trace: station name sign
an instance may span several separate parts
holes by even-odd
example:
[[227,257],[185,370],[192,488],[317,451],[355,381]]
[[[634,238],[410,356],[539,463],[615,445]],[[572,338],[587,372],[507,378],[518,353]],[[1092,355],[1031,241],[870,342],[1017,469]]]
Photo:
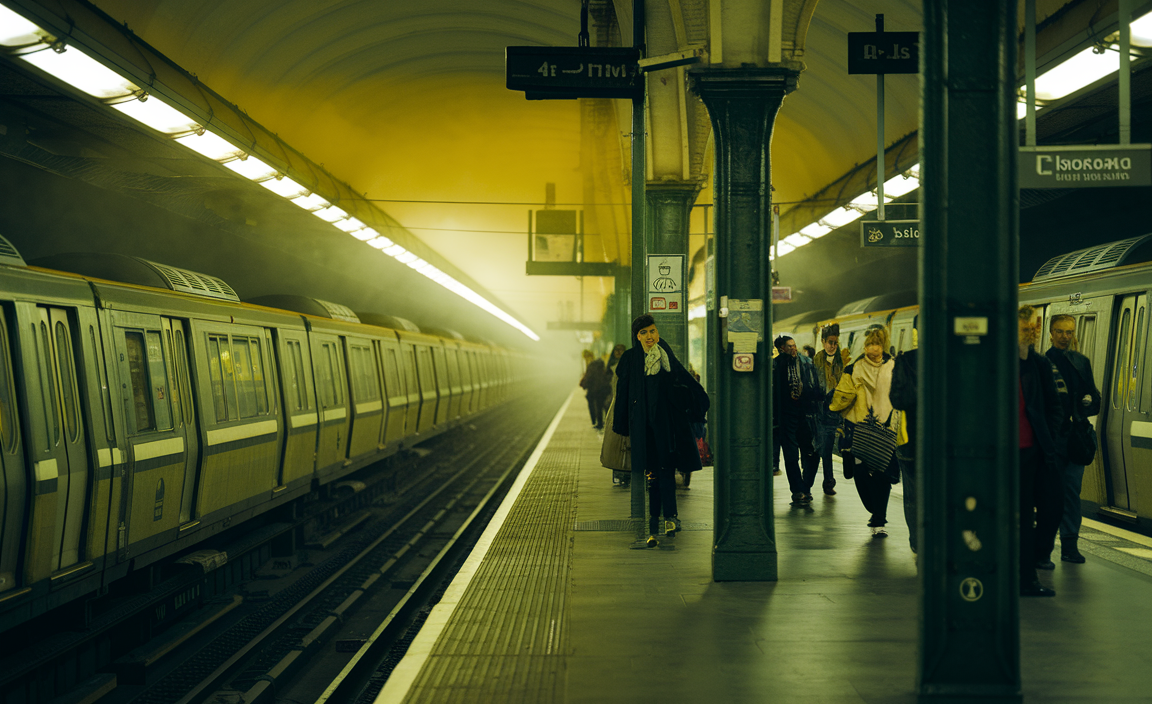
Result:
[[863,247],[915,247],[921,245],[920,230],[920,222],[916,220],[887,220],[883,221],[861,221],[861,243]]
[[1019,152],[1019,187],[1028,189],[1082,188],[1089,187],[1152,186],[1152,145],[1139,145],[1111,146],[1079,145],[1047,147],[1020,147]]
[[848,74],[915,74],[919,72],[919,32],[854,32],[848,34]]
[[511,90],[524,91],[527,99],[626,98],[635,98],[642,83],[638,62],[640,57],[639,50],[633,47],[566,47],[510,46],[506,48],[506,87]]

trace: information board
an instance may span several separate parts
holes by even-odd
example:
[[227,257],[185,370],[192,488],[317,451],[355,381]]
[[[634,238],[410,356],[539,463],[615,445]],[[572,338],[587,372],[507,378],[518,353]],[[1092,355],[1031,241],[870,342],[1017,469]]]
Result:
[[684,311],[683,296],[683,277],[684,255],[648,255],[647,260],[647,313],[679,313]]
[[918,220],[887,220],[883,221],[861,221],[861,243],[863,247],[913,247],[920,246],[921,241],[920,232],[920,224]]
[[1124,146],[1079,145],[1044,147],[1019,147],[1019,188],[1035,189],[1136,186],[1152,186],[1152,145],[1141,144]]
[[919,32],[853,32],[848,34],[848,74],[914,74],[919,72]]
[[511,90],[525,91],[527,99],[622,98],[635,98],[640,85],[639,50],[633,47],[565,47],[509,46],[506,50],[506,87]]

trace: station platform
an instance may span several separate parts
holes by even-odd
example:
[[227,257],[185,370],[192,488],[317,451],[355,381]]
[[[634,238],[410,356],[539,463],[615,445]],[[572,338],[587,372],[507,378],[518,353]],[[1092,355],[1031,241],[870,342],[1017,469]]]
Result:
[[[710,468],[694,476],[690,489],[677,490],[683,532],[650,550],[630,550],[629,489],[612,486],[611,473],[599,464],[600,437],[590,426],[583,397],[575,392],[559,413],[479,543],[377,698],[378,703],[421,702],[650,702],[668,704],[695,702],[915,702],[918,577],[896,486],[889,505],[889,538],[872,539],[856,489],[837,471],[837,495],[817,495],[810,509],[791,508],[784,475],[774,479],[779,582],[716,583],[711,578],[713,487]],[[1087,564],[1060,563],[1040,579],[1057,591],[1057,597],[1021,599],[1021,654],[1024,697],[1029,702],[1152,702],[1152,539],[1088,520],[1081,541]]]

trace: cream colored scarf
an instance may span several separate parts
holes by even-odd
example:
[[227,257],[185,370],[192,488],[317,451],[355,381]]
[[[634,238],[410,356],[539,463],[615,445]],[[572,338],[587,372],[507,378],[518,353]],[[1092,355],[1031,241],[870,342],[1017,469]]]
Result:
[[670,362],[668,356],[661,346],[657,343],[647,352],[644,362],[646,375],[655,375],[662,369],[665,371],[671,371]]
[[889,396],[894,362],[890,359],[886,362],[874,362],[865,354],[855,365],[853,374],[854,380],[859,380],[864,388],[868,405],[880,423],[887,424],[893,410]]

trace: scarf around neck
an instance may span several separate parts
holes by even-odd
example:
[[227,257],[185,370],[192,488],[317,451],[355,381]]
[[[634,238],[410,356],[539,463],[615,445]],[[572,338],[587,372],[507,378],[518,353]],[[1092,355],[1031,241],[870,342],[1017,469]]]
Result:
[[803,392],[803,384],[800,377],[799,366],[801,363],[798,358],[785,354],[781,358],[785,368],[785,372],[791,398],[794,401],[799,399]]
[[670,362],[667,354],[658,342],[647,352],[644,361],[645,374],[650,376],[659,373],[662,369],[665,371],[671,371]]

